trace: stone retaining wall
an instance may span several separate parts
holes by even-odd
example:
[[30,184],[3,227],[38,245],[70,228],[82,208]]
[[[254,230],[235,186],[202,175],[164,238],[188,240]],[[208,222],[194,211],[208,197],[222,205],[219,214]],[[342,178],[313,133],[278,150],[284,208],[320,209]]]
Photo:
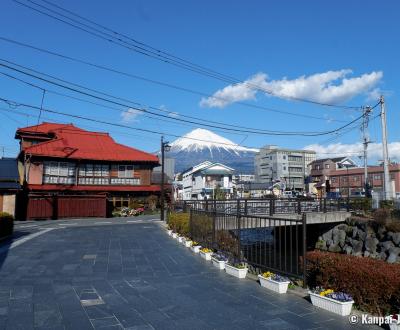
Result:
[[353,221],[349,220],[346,224],[341,224],[326,232],[318,238],[315,248],[321,250],[358,256],[367,257],[384,260],[390,263],[400,263],[400,232],[396,232],[388,231],[387,226],[371,221]]

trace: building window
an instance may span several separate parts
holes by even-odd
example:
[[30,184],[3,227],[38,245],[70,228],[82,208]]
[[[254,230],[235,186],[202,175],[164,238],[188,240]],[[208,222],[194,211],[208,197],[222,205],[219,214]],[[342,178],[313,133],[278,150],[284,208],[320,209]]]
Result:
[[75,184],[75,164],[66,162],[44,162],[44,171],[43,182],[46,184]]
[[390,178],[391,180],[395,180],[395,176],[392,172],[390,175]]
[[332,183],[336,183],[337,180],[336,177],[332,177],[332,180],[331,178]]
[[315,165],[315,170],[320,170],[320,165]]
[[381,175],[379,174],[375,174],[373,177],[374,180],[381,180]]
[[297,156],[289,155],[288,158],[289,161],[300,162],[302,161],[302,156]]
[[358,176],[354,176],[353,179],[354,183],[355,182],[359,181],[359,177]]
[[109,176],[110,174],[109,165],[101,164],[80,164],[79,169],[79,184],[86,185],[109,185]]
[[329,169],[330,168],[330,164],[325,164],[325,169]]
[[286,171],[286,166],[283,166],[283,170]]
[[283,155],[283,159],[286,160],[286,155]]
[[133,178],[134,174],[134,169],[133,165],[119,165],[118,168],[118,177],[121,178]]

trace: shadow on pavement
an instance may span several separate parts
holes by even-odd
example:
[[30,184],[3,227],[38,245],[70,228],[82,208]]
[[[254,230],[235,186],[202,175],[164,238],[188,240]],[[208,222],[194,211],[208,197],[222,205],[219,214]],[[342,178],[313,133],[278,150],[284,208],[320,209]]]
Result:
[[32,233],[32,232],[24,230],[21,230],[15,229],[12,235],[6,238],[1,239],[0,242],[0,271],[2,268],[3,264],[7,258],[8,252],[13,242],[17,241],[19,239]]

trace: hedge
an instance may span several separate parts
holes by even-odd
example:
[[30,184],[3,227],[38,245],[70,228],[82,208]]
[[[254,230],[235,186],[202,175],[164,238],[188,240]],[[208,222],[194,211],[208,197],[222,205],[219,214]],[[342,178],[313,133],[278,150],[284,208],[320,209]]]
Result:
[[168,215],[168,226],[175,232],[179,233],[180,235],[187,236],[189,235],[189,220],[190,214],[188,213],[180,213],[170,212]]
[[307,253],[307,263],[308,285],[311,287],[321,286],[325,288],[330,288],[336,291],[342,291],[351,295],[354,299],[355,303],[359,309],[365,311],[383,316],[391,314],[398,313],[400,309],[400,264],[389,264],[384,261],[372,259],[332,253],[326,252],[315,251]]
[[4,212],[0,212],[0,238],[3,238],[8,236],[12,234],[13,233],[14,219],[12,215],[8,213]]

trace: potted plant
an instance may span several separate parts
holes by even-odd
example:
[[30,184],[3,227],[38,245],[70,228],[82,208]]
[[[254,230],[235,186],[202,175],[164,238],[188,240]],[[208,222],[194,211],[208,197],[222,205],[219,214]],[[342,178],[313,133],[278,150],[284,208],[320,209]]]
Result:
[[182,243],[183,239],[183,237],[182,236],[178,234],[177,239],[179,243]]
[[390,330],[400,330],[400,314],[393,314],[395,315],[390,315],[391,321],[391,323],[389,325]]
[[184,243],[185,247],[191,248],[189,247],[191,247],[193,242],[192,241],[190,238],[186,238]]
[[203,259],[207,260],[211,260],[212,253],[213,253],[211,249],[205,248],[201,248],[200,251],[200,255]]
[[201,245],[198,244],[200,243],[193,241],[192,243],[191,250],[195,253],[199,253],[200,249],[201,249]]
[[173,231],[171,227],[169,225],[167,231],[167,232],[169,236],[172,236]]
[[222,254],[220,253],[214,253],[211,258],[212,264],[217,268],[221,270],[225,269],[225,263],[227,262],[228,258]]
[[330,289],[325,290],[322,288],[317,287],[316,290],[309,292],[312,304],[316,306],[337,314],[344,316],[350,315],[354,302],[353,298],[349,295],[345,293],[341,292],[335,292],[334,290]]
[[264,272],[264,273],[260,275],[260,273],[258,276],[261,286],[271,290],[280,294],[286,293],[288,288],[289,283],[290,285],[290,280],[286,277],[270,272]]
[[236,277],[241,279],[246,277],[248,270],[246,263],[240,262],[233,262],[231,263],[225,263],[225,269],[227,273],[228,274]]

